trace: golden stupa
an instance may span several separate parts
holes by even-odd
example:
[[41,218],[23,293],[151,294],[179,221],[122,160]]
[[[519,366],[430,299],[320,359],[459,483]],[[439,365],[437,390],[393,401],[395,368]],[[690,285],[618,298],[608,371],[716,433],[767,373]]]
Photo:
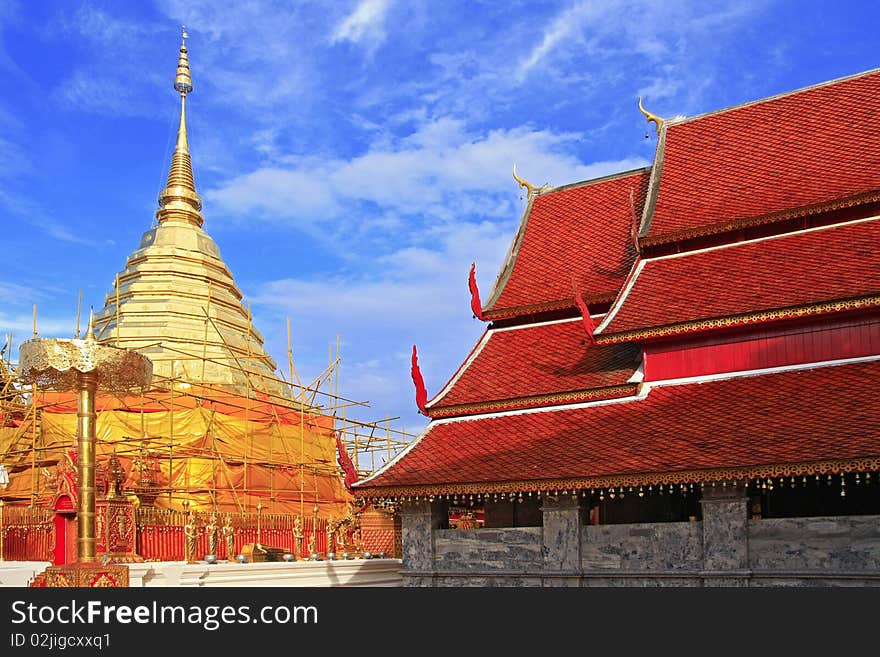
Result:
[[[124,471],[123,491],[139,498],[140,507],[225,513],[294,514],[311,518],[341,518],[349,515],[351,496],[343,485],[337,458],[337,421],[332,401],[319,407],[313,404],[317,390],[295,385],[278,373],[229,270],[212,238],[203,229],[202,203],[195,187],[186,128],[186,98],[193,89],[184,31],[174,85],[181,102],[178,136],[165,188],[160,192],[156,225],[144,234],[94,318],[94,335],[99,343],[133,349],[153,361],[152,386],[138,393],[99,395],[97,402],[97,461],[120,463]],[[27,381],[16,385],[12,362],[6,361],[0,425],[0,461],[10,476],[2,497],[8,503],[23,503],[51,509],[57,501],[76,436],[76,400],[71,392],[41,390]]]
[[174,87],[179,92],[181,105],[178,135],[166,186],[159,194],[158,224],[143,235],[139,247],[128,259],[124,270],[117,275],[115,289],[107,294],[104,307],[95,314],[95,329],[98,341],[135,349],[152,359],[156,376],[195,383],[216,385],[245,394],[254,391],[283,396],[286,388],[277,377],[275,363],[265,351],[260,333],[253,327],[249,313],[242,305],[242,296],[214,241],[203,229],[202,202],[195,188],[187,135],[185,107],[187,95],[193,90],[185,41],[181,47]]

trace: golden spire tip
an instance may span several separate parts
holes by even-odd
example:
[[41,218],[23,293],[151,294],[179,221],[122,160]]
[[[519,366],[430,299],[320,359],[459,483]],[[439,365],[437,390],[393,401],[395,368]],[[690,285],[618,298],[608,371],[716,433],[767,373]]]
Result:
[[174,88],[182,95],[192,92],[193,87],[190,72],[188,58],[188,51],[186,45],[186,40],[189,36],[184,25],[182,27],[182,39],[179,51],[180,53],[176,75],[174,84]]

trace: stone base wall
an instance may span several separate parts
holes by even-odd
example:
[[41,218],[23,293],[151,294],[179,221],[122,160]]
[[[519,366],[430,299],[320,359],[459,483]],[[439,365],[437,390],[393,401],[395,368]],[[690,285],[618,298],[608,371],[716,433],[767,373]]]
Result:
[[651,570],[702,569],[703,554],[702,537],[702,522],[670,523],[607,525],[596,525],[584,527],[581,534],[582,546],[581,566],[585,571],[610,569],[615,570]]
[[[545,557],[553,546],[546,546],[545,528],[516,528],[460,530],[434,530],[433,568],[411,568],[405,559],[403,566],[404,585],[433,586],[627,586],[880,586],[880,516],[858,516],[744,520],[732,504],[725,501],[716,507],[723,511],[708,527],[702,522],[580,526],[579,568],[555,570]],[[730,532],[723,513],[731,514]]]
[[880,516],[848,516],[844,517],[823,517],[753,520],[749,522],[749,564],[752,569],[764,571],[785,570],[851,572],[868,571],[880,573]]
[[457,530],[437,530],[435,534],[435,568],[437,572],[450,571],[469,571],[473,572],[505,570],[509,571],[526,572],[540,570],[543,566],[542,543],[542,528],[512,528]]

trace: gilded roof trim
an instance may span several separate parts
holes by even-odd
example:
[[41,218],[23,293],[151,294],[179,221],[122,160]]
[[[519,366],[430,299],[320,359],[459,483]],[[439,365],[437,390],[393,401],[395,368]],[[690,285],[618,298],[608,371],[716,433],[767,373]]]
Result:
[[[497,311],[484,311],[484,315],[487,319],[494,320],[505,319],[530,314],[534,314],[551,311],[568,309],[575,310],[577,307],[574,302],[572,298],[558,300],[535,304],[512,307]],[[614,300],[616,293],[603,293],[586,296],[585,300],[587,304],[593,304],[609,302]]]
[[771,321],[846,311],[848,310],[880,306],[880,296],[870,296],[824,303],[788,307],[760,312],[697,320],[663,326],[654,326],[614,333],[595,334],[597,344],[610,344],[627,341],[640,340],[728,327],[755,324]]
[[880,455],[852,459],[828,460],[800,463],[790,463],[645,473],[638,473],[576,478],[531,480],[503,482],[480,482],[401,486],[379,486],[368,488],[353,488],[356,497],[371,498],[474,494],[560,491],[698,483],[721,482],[773,477],[785,477],[862,472],[872,472],[880,470]]
[[657,200],[663,168],[668,125],[664,120],[659,133],[654,162],[650,174],[644,207],[637,235],[640,249],[643,245],[644,237],[649,233]]
[[[880,201],[880,192],[872,191],[853,196],[826,202],[778,212],[752,217],[739,218],[722,223],[709,225],[650,236],[640,236],[640,244],[645,247],[713,235],[756,226],[779,222],[789,219],[804,217]],[[650,222],[646,230],[650,231]]]
[[638,393],[639,384],[629,384],[565,392],[560,392],[531,396],[445,406],[431,408],[431,418],[442,418],[464,415],[471,415],[517,409],[576,403],[594,399],[600,399]]

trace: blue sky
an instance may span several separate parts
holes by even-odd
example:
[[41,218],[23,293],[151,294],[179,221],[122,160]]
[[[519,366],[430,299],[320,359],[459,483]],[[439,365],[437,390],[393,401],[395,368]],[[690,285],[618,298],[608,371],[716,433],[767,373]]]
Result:
[[324,2],[157,0],[152,2],[2,1],[0,5],[0,238],[4,255],[0,278],[0,334],[14,330],[16,346],[30,335],[32,304],[37,303],[40,335],[72,336],[79,289],[85,306],[101,307],[115,276],[152,222],[174,144],[178,105],[172,86],[182,23],[187,25],[194,91],[187,101],[190,145],[207,230],[219,245],[278,364],[286,363],[286,316],[291,317],[296,365],[304,380],[315,378],[327,364],[328,347],[342,337],[341,395],[372,403],[357,414],[362,421],[397,416],[410,432],[426,424],[415,408],[408,361],[415,342],[430,396],[443,387],[485,328],[471,316],[466,275],[473,260],[483,299],[487,298],[525,206],[510,166],[534,184],[560,185],[650,164],[657,139],[636,107],[637,96],[659,116],[698,114],[877,67],[878,4],[862,2],[582,2],[363,0]]

